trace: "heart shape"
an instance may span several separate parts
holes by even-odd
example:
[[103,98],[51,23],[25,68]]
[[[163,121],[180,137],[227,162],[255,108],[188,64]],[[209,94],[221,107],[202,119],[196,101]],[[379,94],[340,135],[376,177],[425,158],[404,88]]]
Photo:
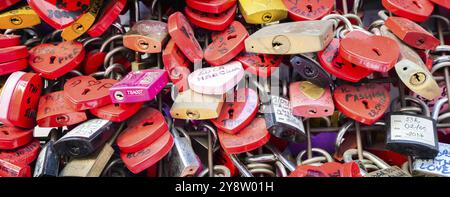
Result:
[[250,151],[258,148],[262,146],[269,141],[271,135],[270,134],[266,127],[265,118],[254,118],[251,123],[236,134],[231,134],[218,130],[217,134],[221,145],[224,150],[229,154],[236,154]]
[[339,53],[340,40],[335,38],[330,43],[324,50],[318,53],[318,59],[324,69],[330,73],[338,78],[348,81],[353,82],[357,82],[374,72],[374,71],[365,68],[351,63],[342,58]]
[[257,76],[266,78],[270,76],[272,72],[276,72],[275,71],[281,63],[283,59],[282,56],[267,54],[261,54],[244,52],[235,58],[235,59],[240,62],[241,62],[245,71],[249,72]]
[[190,62],[181,51],[171,38],[166,46],[162,54],[163,64],[164,62],[164,67],[167,72],[170,79],[175,85],[179,92],[182,92],[188,89],[188,83],[187,79],[191,72],[189,68],[190,66]]
[[41,44],[31,49],[30,52],[29,63],[31,67],[43,77],[49,79],[53,80],[64,75],[78,66],[83,60],[85,55],[85,51],[83,45],[77,42],[62,42],[56,45],[52,44]]
[[295,21],[313,20],[317,20],[323,17],[328,14],[333,10],[334,6],[334,0],[309,1],[287,0],[283,0],[283,2],[286,6],[288,10],[288,17]]
[[113,86],[118,81],[111,79],[106,79],[98,80],[92,77],[88,76],[77,76],[67,81],[64,86],[64,93],[66,102],[73,108],[77,111],[80,111],[88,109],[93,109],[99,107],[104,106],[111,103],[111,99],[109,95],[109,88]]
[[383,116],[390,104],[390,95],[384,86],[378,84],[364,84],[360,86],[342,85],[336,88],[333,97],[334,95],[335,104],[339,111],[348,117],[367,125],[371,125]]
[[202,48],[196,39],[192,28],[184,15],[180,12],[176,12],[169,16],[167,25],[169,34],[176,44],[181,47],[179,48],[188,59],[192,62],[199,61],[203,59],[203,50]]
[[101,107],[90,109],[90,112],[95,116],[102,119],[108,120],[114,122],[121,122],[126,120],[135,114],[140,109],[143,104],[143,102],[139,102],[135,103],[113,104],[106,105]]
[[390,38],[382,36],[370,35],[359,30],[355,30],[346,34],[345,38],[342,39],[340,44],[339,51],[342,58],[358,66],[361,66],[366,68],[372,70],[379,72],[387,72],[394,66],[398,59],[400,54],[400,49],[396,41]]
[[75,111],[72,107],[65,103],[64,92],[62,91],[56,91],[58,92],[53,92],[40,97],[37,114],[37,119],[36,117],[37,122],[40,127],[59,127],[68,126],[76,124],[83,122],[88,119],[84,111],[79,112]]
[[240,62],[234,61],[229,63],[222,66],[212,67],[205,68],[199,69],[190,74],[188,78],[189,86],[191,89],[198,93],[207,94],[221,95],[233,88],[236,84],[240,82],[244,75],[244,70]]
[[91,0],[79,0],[75,1],[63,0],[28,0],[28,3],[33,10],[39,15],[39,17],[51,26],[56,29],[62,29],[70,25],[81,17],[85,13],[87,12],[91,4]]
[[249,88],[241,88],[235,92],[233,101],[224,103],[218,118],[210,120],[218,129],[231,134],[234,134],[239,131],[244,127],[247,126],[256,115],[259,105],[259,99],[257,93],[253,90]]
[[187,6],[184,9],[187,17],[191,23],[199,27],[210,30],[217,31],[222,31],[228,27],[235,17],[237,5],[235,4],[234,6],[223,12],[218,14],[207,13],[199,11],[198,11]]
[[428,0],[382,0],[382,5],[390,12],[391,12],[396,15],[407,18],[416,22],[423,22],[427,20],[433,11],[434,9],[434,4],[432,3]]
[[0,127],[0,149],[14,149],[24,145],[30,142],[33,138],[33,130],[23,130],[16,127],[3,125],[1,126]]
[[206,0],[208,1],[200,0],[186,0],[186,4],[190,7],[203,12],[210,13],[218,14],[223,12],[231,7],[235,4],[237,0]]

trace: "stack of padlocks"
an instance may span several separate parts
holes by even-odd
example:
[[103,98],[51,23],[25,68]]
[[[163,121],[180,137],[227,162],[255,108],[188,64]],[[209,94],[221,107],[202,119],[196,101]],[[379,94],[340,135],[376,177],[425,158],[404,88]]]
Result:
[[[152,176],[169,177],[192,176],[362,177],[411,176],[450,176],[450,114],[448,110],[450,86],[450,45],[450,0],[383,0],[370,2],[379,6],[374,10],[366,10],[362,0],[328,0],[306,1],[280,0],[175,0],[166,1],[112,0],[1,0],[0,5],[0,73],[1,77],[0,120],[0,177],[59,176]],[[378,13],[377,17],[368,17],[368,13]]]

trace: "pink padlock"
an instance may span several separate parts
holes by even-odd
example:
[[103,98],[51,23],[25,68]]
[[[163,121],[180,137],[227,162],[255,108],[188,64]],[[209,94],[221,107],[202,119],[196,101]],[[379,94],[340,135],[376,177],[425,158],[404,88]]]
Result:
[[243,78],[244,74],[244,70],[241,63],[237,61],[233,61],[221,66],[211,67],[199,69],[195,71],[188,76],[188,80],[189,86],[192,90],[198,93],[206,94],[221,95],[225,93],[231,89]]
[[143,102],[152,100],[165,86],[168,82],[168,76],[166,71],[161,69],[147,69],[145,70],[135,71],[131,72],[123,79],[119,82],[112,86],[109,90],[110,97],[113,103],[128,103]]
[[6,81],[3,87],[0,97],[0,122],[7,125],[13,125],[9,122],[8,117],[8,113],[11,99],[16,86],[22,76],[26,74],[25,72],[19,71],[11,74]]
[[302,81],[298,82],[294,82],[290,84],[289,92],[291,103],[291,107],[293,111],[293,115],[302,117],[311,118],[329,116],[334,113],[334,105],[330,89],[320,87],[308,81]]

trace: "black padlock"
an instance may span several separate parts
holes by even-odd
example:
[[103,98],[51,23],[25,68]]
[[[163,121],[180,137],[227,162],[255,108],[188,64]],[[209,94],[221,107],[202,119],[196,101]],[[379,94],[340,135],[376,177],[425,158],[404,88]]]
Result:
[[99,119],[91,119],[81,124],[70,131],[65,135],[58,140],[54,145],[56,152],[60,155],[70,156],[77,157],[81,157],[89,155],[94,152],[99,148],[106,143],[106,142],[113,134],[118,128],[118,125],[114,123],[107,120]]
[[295,73],[298,73],[303,79],[315,84],[321,87],[325,87],[330,86],[333,90],[333,83],[331,78],[329,74],[322,68],[318,62],[310,58],[300,54],[291,57],[290,61]]

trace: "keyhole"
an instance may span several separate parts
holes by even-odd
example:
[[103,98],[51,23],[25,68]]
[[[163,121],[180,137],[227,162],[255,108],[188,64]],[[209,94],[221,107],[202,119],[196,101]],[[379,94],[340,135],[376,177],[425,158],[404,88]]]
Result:
[[2,133],[5,135],[9,135],[9,132],[3,130]]
[[153,125],[154,123],[155,122],[148,121],[143,124],[144,127]]
[[305,6],[307,7],[308,11],[308,12],[312,12],[312,6],[310,5]]
[[416,44],[419,45],[423,45],[425,42],[426,41],[422,38],[423,39],[418,39]]
[[415,75],[414,73],[414,76],[419,83],[421,80],[420,76],[416,73]]
[[312,114],[316,114],[318,112],[316,110],[312,109],[308,111],[310,112],[308,113]]
[[117,102],[116,104],[115,102],[114,107],[120,107],[120,106]]
[[235,39],[237,36],[238,35],[229,35],[227,38],[227,40]]
[[264,55],[260,54],[257,56],[259,57],[261,62],[264,63],[265,63]]
[[51,56],[50,59],[50,64],[54,64],[55,59],[56,61],[56,56]]
[[374,48],[371,50],[375,53],[376,53],[377,56],[381,56],[381,55],[380,51],[376,48]]
[[272,45],[272,47],[277,49],[284,44],[281,43],[279,42],[273,42]]
[[228,119],[233,119],[234,109],[229,109],[228,112],[228,117],[229,115]]
[[416,5],[417,8],[422,8],[421,4],[420,4],[416,1],[411,2],[415,5]]
[[86,95],[89,91],[90,93],[90,89],[85,89],[82,93],[82,95]]
[[368,109],[369,109],[369,106],[367,101],[365,100],[362,101],[362,102],[365,108]]

